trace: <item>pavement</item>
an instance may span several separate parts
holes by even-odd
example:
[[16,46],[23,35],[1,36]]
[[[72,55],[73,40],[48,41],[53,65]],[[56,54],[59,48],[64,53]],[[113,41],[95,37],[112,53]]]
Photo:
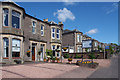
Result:
[[[111,58],[111,64],[109,66],[105,67],[101,67],[98,69],[92,74],[87,78],[118,78],[118,56],[113,55]],[[120,55],[119,54],[119,56],[120,56]]]
[[[89,68],[85,67],[78,66],[74,65],[66,64],[50,63],[40,63],[42,62],[34,64],[34,63],[20,65],[4,66],[0,68],[0,73],[2,70],[2,74],[0,76],[2,76],[2,78],[102,78],[106,77],[110,78],[114,78],[118,77],[117,74],[118,74],[117,71],[118,68],[117,63],[117,57],[115,56],[113,56],[110,61],[110,59],[94,59],[94,61],[99,63],[99,64],[98,68],[94,69]],[[64,63],[68,60],[66,59],[62,61],[64,62],[62,63]],[[77,59],[75,59],[74,58],[73,63],[77,61]]]

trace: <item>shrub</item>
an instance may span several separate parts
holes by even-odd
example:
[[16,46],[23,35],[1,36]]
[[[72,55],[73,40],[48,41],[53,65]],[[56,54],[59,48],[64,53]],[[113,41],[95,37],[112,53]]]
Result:
[[78,59],[82,57],[77,55],[79,54],[76,54],[74,58]]
[[69,53],[64,53],[64,58],[69,58]]

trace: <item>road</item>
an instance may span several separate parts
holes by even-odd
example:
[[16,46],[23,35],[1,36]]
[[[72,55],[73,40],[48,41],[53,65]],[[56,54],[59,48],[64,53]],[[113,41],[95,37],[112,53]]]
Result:
[[[102,67],[97,70],[87,78],[118,78],[118,56],[113,55],[113,57],[111,57],[111,65],[107,67]],[[120,58],[120,55],[119,56]]]

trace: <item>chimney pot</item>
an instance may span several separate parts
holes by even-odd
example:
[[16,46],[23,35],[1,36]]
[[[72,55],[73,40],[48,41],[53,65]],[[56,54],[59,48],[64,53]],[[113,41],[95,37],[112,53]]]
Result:
[[60,22],[57,24],[61,25],[64,23]]
[[45,22],[48,22],[48,18],[42,20]]

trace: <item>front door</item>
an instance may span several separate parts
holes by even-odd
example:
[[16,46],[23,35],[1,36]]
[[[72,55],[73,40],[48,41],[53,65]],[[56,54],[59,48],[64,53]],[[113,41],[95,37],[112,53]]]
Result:
[[35,60],[35,46],[36,45],[32,44],[32,60],[36,61]]

